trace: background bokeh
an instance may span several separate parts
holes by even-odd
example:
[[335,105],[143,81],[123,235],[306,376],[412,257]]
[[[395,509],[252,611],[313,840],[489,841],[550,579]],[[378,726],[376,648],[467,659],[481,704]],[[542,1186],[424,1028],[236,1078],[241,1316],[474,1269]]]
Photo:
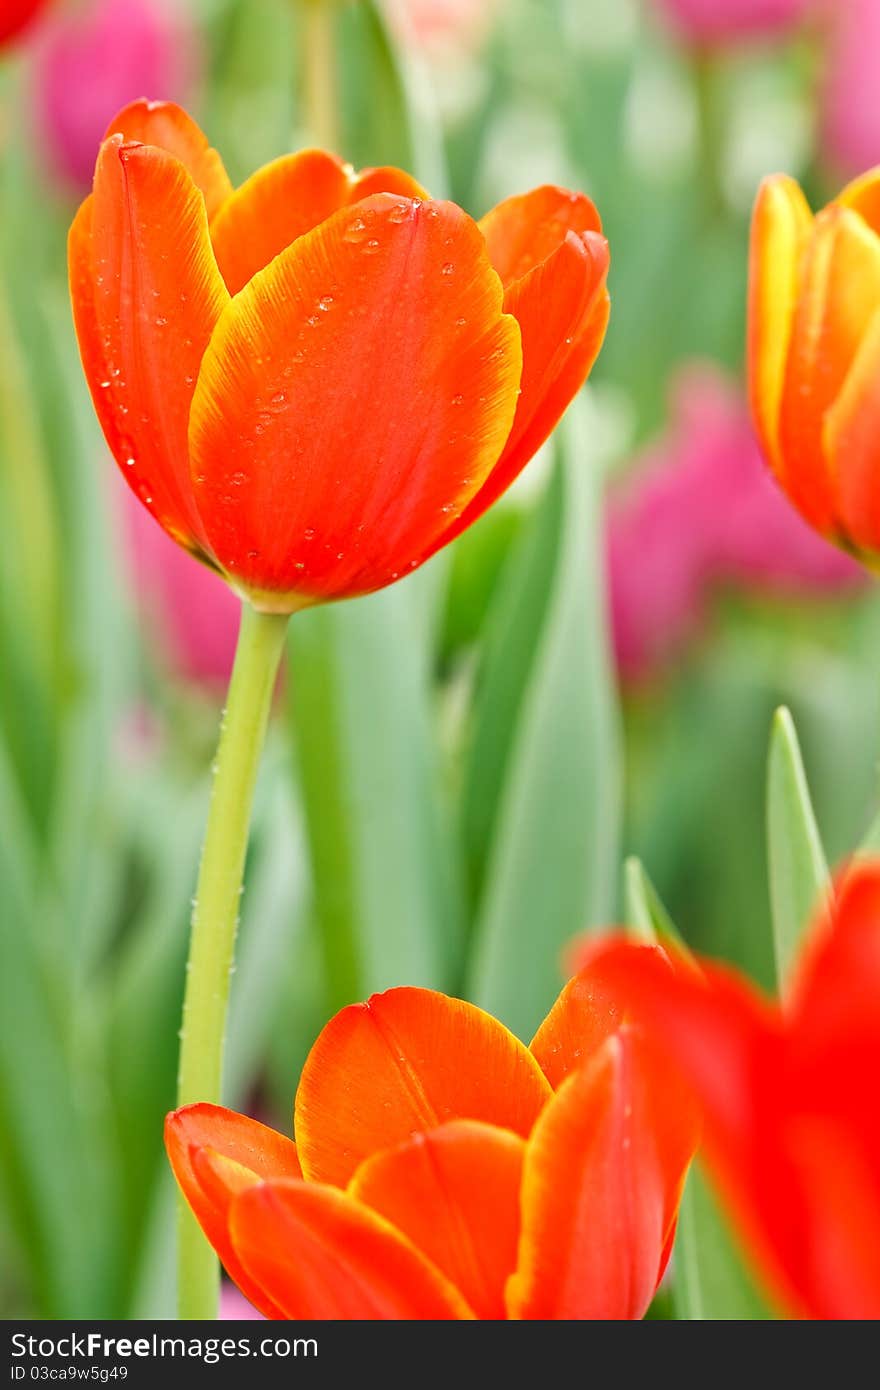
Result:
[[[759,178],[775,168],[795,173],[818,204],[846,177],[880,158],[880,4],[873,0],[642,0],[340,0],[337,17],[340,152],[357,164],[398,162],[478,216],[500,197],[549,180],[587,190],[599,205],[612,248],[612,327],[587,392],[506,501],[422,572],[380,596],[296,617],[260,785],[247,872],[227,1060],[226,1100],[287,1127],[301,1059],[320,1026],[339,1005],[395,983],[426,983],[474,997],[527,1038],[558,990],[568,940],[621,918],[623,856],[638,855],[687,939],[773,982],[763,807],[771,712],[785,702],[795,714],[820,828],[832,859],[858,844],[875,811],[880,700],[880,600],[862,573],[806,530],[766,478],[749,426],[742,382],[748,213]],[[187,926],[224,685],[234,646],[238,605],[221,583],[173,546],[127,493],[102,443],[78,364],[65,286],[65,236],[108,119],[136,95],[185,101],[222,151],[234,181],[307,138],[302,13],[295,0],[52,0],[0,53],[0,1316],[85,1317],[169,1316],[173,1308],[171,1186],[161,1151],[161,1119],[172,1102]]]

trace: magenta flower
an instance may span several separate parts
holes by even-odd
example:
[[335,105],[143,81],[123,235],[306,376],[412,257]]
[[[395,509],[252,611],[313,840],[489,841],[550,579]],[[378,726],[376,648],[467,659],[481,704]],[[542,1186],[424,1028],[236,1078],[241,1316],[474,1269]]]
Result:
[[194,563],[189,555],[166,536],[127,487],[114,488],[114,500],[122,515],[123,530],[129,542],[126,549],[134,595],[146,625],[159,650],[173,670],[193,682],[218,691],[226,687],[232,668],[240,614],[240,602],[212,571]]
[[665,437],[641,457],[621,491],[611,501],[606,541],[611,621],[619,669],[626,678],[639,679],[665,662],[700,627],[712,589],[724,583],[775,595],[834,594],[851,590],[865,583],[861,568],[819,537],[804,523],[778,490],[764,466],[740,390],[714,366],[691,364],[678,374],[672,386],[671,425]]
[[193,72],[193,44],[185,0],[87,0],[83,5],[51,14],[41,29],[33,60],[33,98],[37,123],[56,171],[78,189],[89,186],[94,169],[96,153],[109,121],[123,106],[146,93],[154,99],[185,98]]
[[264,1320],[263,1317],[236,1287],[224,1279],[221,1286],[219,1318],[225,1321],[248,1320]]
[[693,44],[702,46],[728,43],[776,34],[791,28],[802,19],[810,7],[811,0],[655,0],[657,6],[685,39]]
[[845,176],[854,175],[880,162],[880,3],[876,0],[824,0],[823,8],[827,23],[824,45],[826,66],[822,98],[821,137],[826,154]]

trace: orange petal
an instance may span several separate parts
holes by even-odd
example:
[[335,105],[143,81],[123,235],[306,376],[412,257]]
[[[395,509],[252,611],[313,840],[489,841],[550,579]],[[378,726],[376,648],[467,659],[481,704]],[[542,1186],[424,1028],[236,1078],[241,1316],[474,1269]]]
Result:
[[[591,1059],[608,1037],[620,1028],[632,1005],[616,976],[605,978],[601,953],[567,983],[531,1042],[530,1049],[552,1086],[557,1089],[571,1072]],[[651,957],[649,968],[670,969],[661,949],[651,946],[635,948]]]
[[677,1093],[645,1041],[626,1027],[607,1040],[586,1066],[570,1075],[539,1120],[525,1151],[522,1203],[522,1232],[517,1270],[508,1287],[510,1317],[559,1320],[586,1319],[613,1320],[642,1318],[659,1281],[685,1175],[696,1142],[692,1110],[682,1093]]
[[286,1318],[330,1320],[447,1320],[473,1317],[457,1290],[408,1241],[379,1216],[336,1189],[292,1181],[275,1181],[247,1189],[234,1203],[231,1216],[232,1238],[236,1254],[250,1277]]
[[516,317],[522,332],[523,372],[515,420],[501,457],[481,490],[443,535],[440,544],[448,543],[480,517],[507,489],[548,437],[586,380],[603,343],[611,309],[606,285],[610,257],[595,207],[587,197],[556,188],[544,188],[501,204],[481,222],[492,262],[505,284],[504,309]]
[[210,248],[204,202],[181,162],[163,151],[145,146],[126,146],[117,135],[100,148],[93,196],[81,209],[70,232],[70,277],[76,327],[85,372],[105,437],[129,485],[169,534],[188,548],[207,550],[194,501],[190,477],[187,438],[190,405],[204,349],[228,297]]
[[864,336],[838,396],[825,415],[823,436],[824,450],[831,476],[836,480],[837,492],[836,504],[837,520],[845,539],[853,549],[869,554],[880,550],[880,306]]
[[748,355],[750,401],[753,419],[767,462],[784,483],[787,469],[780,452],[779,420],[787,360],[800,281],[800,265],[812,225],[812,215],[798,183],[786,176],[776,175],[762,182],[753,213],[750,249]]
[[848,184],[833,201],[848,208],[859,214],[876,233],[880,236],[880,167],[875,167],[859,176]]
[[192,408],[190,443],[199,509],[215,555],[261,607],[287,610],[298,603],[364,593],[383,586],[415,566],[437,534],[461,511],[489,473],[511,428],[521,370],[519,329],[501,310],[501,288],[475,224],[451,204],[421,203],[382,194],[341,211],[298,240],[251,280],[225,311],[205,355]]
[[780,449],[786,462],[783,483],[792,501],[818,530],[833,534],[837,526],[836,480],[832,476],[824,446],[825,413],[834,404],[880,301],[880,240],[854,212],[833,204],[817,217],[804,265],[784,383],[780,419]]
[[375,193],[391,193],[414,199],[427,196],[410,176],[393,168],[366,170],[359,175],[335,156],[319,150],[307,150],[277,159],[256,172],[228,199],[211,225],[211,234],[218,263],[230,293],[236,294],[283,250],[343,207]]
[[165,1144],[175,1177],[199,1223],[229,1273],[248,1298],[268,1316],[277,1316],[277,1310],[269,1307],[261,1289],[250,1281],[235,1255],[229,1235],[229,1215],[233,1199],[248,1186],[269,1177],[299,1177],[301,1173],[295,1145],[289,1138],[247,1117],[219,1106],[197,1103],[168,1114],[165,1124]]
[[601,233],[602,227],[598,212],[591,200],[584,195],[555,186],[547,185],[503,201],[488,213],[479,224],[486,241],[490,258],[506,290],[552,257],[565,242],[570,231],[579,239],[587,232]]
[[139,143],[160,148],[175,156],[188,170],[194,182],[204,195],[208,218],[214,217],[224,202],[232,193],[232,186],[219,154],[209,144],[207,138],[198,126],[182,108],[171,102],[154,102],[138,99],[127,106],[114,117],[107,129],[105,140],[119,133],[125,142]]
[[296,1096],[295,1130],[305,1177],[345,1186],[361,1161],[453,1119],[479,1119],[526,1137],[551,1091],[533,1056],[500,1022],[469,1003],[421,988],[398,988],[341,1010],[322,1031],[306,1061]]
[[454,1121],[368,1159],[358,1169],[348,1189],[350,1195],[381,1214],[398,1229],[451,1280],[480,1319],[505,1319],[504,1293],[506,1281],[515,1268],[520,1220],[519,1199],[525,1141],[507,1130],[472,1121]]

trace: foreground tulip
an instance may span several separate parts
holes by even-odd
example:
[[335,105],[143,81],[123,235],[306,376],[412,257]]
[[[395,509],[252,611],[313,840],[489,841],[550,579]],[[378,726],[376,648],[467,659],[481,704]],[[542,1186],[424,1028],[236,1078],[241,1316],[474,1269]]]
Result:
[[544,441],[585,379],[601,344],[607,320],[607,248],[593,204],[583,196],[548,186],[502,204],[478,224],[451,203],[432,202],[410,176],[392,168],[355,172],[332,155],[311,150],[270,163],[234,193],[218,156],[182,109],[139,102],[113,120],[98,158],[94,188],[70,230],[70,273],[76,325],[85,372],[107,441],[131,487],[165,530],[261,610],[280,613],[381,588],[416,567],[486,511]]
[[691,1086],[704,1116],[705,1154],[740,1235],[766,1277],[771,1292],[792,1315],[821,1319],[875,1319],[880,1317],[880,1112],[876,1103],[880,1048],[880,860],[856,867],[840,883],[835,904],[805,947],[782,1005],[768,1001],[749,982],[725,967],[704,963],[704,973],[658,971],[631,947],[616,947],[599,959],[602,970],[634,1001],[673,1067]]
[[528,1049],[492,1017],[471,1005],[425,989],[398,988],[342,1011],[326,1026],[307,1059],[294,1106],[297,1143],[243,1116],[215,1106],[195,1105],[174,1112],[166,1122],[166,1143],[175,1175],[210,1241],[243,1294],[268,1317],[339,1319],[630,1319],[643,1317],[669,1258],[682,1182],[694,1145],[693,1111],[662,1075],[653,1044],[595,968],[587,967],[562,993]]
[[814,219],[796,182],[780,174],[765,181],[758,196],[753,221],[750,270],[749,371],[752,414],[766,460],[790,501],[817,531],[873,567],[880,545],[880,329],[880,171],[873,171],[854,181]]

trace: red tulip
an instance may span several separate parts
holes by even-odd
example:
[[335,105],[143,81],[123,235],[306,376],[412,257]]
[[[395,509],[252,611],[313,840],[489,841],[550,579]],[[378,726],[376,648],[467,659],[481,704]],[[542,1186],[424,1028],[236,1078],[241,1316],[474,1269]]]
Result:
[[794,1315],[820,1319],[875,1319],[880,1317],[880,1108],[877,1103],[877,1078],[880,1073],[880,860],[855,867],[841,882],[835,901],[803,950],[790,990],[781,1004],[766,1000],[751,983],[726,967],[704,963],[703,973],[661,971],[632,946],[616,946],[599,956],[596,964],[631,998],[672,1064],[692,1088],[703,1114],[705,1153],[736,1227],[781,1306]]
[[477,224],[453,204],[431,201],[409,175],[390,168],[357,173],[330,154],[311,150],[274,161],[233,192],[220,158],[188,116],[174,105],[138,102],[114,119],[99,154],[93,191],[70,229],[70,272],[75,318],[84,368],[108,443],[131,487],[167,532],[264,611],[281,612],[378,589],[415,568],[478,517],[505,490],[550,432],[589,372],[603,339],[608,313],[608,252],[595,208],[585,196],[549,187],[506,201]]
[[471,1005],[425,989],[400,988],[343,1010],[325,1027],[306,1062],[294,1107],[297,1144],[246,1117],[209,1105],[189,1106],[167,1117],[166,1143],[176,1178],[209,1239],[244,1295],[268,1317],[336,1319],[627,1319],[643,1317],[664,1270],[672,1242],[681,1187],[694,1144],[693,1112],[664,1080],[650,1038],[625,1013],[598,970],[590,967],[566,986],[528,1050],[493,1017]]
[[0,9],[0,47],[23,34],[36,18],[40,11],[46,7],[48,0],[4,0]]

